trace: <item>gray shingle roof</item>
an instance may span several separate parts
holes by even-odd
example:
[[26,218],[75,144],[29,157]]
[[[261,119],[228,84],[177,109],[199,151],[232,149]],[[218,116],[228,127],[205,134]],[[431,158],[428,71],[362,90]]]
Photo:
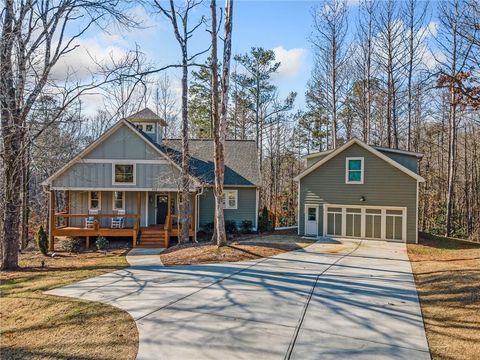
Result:
[[148,108],[146,108],[138,112],[127,117],[126,120],[131,121],[129,122],[142,121],[153,121],[158,122],[163,126],[167,126],[167,124],[165,120],[161,118],[154,112]]
[[[255,142],[247,140],[226,140],[225,145],[225,174],[224,185],[260,186],[260,179],[257,152]],[[213,140],[190,140],[189,145],[191,158],[190,163],[190,171],[194,177],[208,184],[214,184]],[[181,140],[166,139],[161,146],[166,153],[175,161],[180,164],[181,162]]]

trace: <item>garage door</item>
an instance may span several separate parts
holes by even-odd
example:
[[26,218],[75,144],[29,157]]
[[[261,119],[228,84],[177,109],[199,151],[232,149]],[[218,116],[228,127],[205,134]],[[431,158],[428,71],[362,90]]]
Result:
[[324,231],[324,236],[360,238],[382,240],[388,240],[405,241],[406,237],[406,208],[338,205],[324,205],[324,224],[326,224]]

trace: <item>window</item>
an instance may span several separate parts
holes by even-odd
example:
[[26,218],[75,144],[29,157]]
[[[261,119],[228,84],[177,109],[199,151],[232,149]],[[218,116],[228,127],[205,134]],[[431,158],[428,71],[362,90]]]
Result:
[[119,191],[114,191],[113,194],[113,207],[112,205],[113,210],[120,210],[125,209],[125,192]]
[[346,157],[346,184],[363,184],[363,180],[364,168],[363,164],[365,159],[362,157]]
[[238,191],[236,190],[224,190],[224,209],[237,209],[237,205]]
[[316,213],[317,209],[312,207],[309,207],[308,210],[308,221],[316,221]]
[[151,134],[155,133],[155,127],[154,123],[135,123],[134,125],[137,129],[146,133]]
[[135,164],[113,164],[113,184],[130,184],[134,185],[135,183]]
[[89,193],[89,209],[92,210],[100,210],[101,208],[101,199],[100,192],[96,191],[92,191],[90,192]]

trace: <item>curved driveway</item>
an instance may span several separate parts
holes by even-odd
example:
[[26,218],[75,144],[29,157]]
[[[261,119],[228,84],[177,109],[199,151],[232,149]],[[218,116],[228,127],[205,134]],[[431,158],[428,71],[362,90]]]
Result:
[[140,339],[138,359],[409,359],[430,359],[422,318],[410,265],[404,244],[372,241],[344,241],[339,253],[326,253],[325,249],[333,246],[319,242],[301,250],[255,261],[221,264],[166,267],[154,265],[139,265],[49,291],[50,294],[104,302],[128,311],[136,320]]

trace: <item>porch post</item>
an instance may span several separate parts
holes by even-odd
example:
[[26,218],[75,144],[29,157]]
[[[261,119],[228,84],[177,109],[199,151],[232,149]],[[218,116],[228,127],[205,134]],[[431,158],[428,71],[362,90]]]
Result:
[[[70,190],[66,190],[65,195],[65,211],[68,213],[66,214],[70,214]],[[66,220],[66,226],[70,226],[70,217],[67,217]]]
[[192,214],[192,220],[191,222],[193,231],[193,235],[192,237],[195,242],[196,240],[196,194],[194,191],[193,195],[193,199]]
[[54,251],[54,241],[55,221],[55,194],[54,190],[50,190],[50,199],[49,204],[50,208],[49,225],[49,251]]

